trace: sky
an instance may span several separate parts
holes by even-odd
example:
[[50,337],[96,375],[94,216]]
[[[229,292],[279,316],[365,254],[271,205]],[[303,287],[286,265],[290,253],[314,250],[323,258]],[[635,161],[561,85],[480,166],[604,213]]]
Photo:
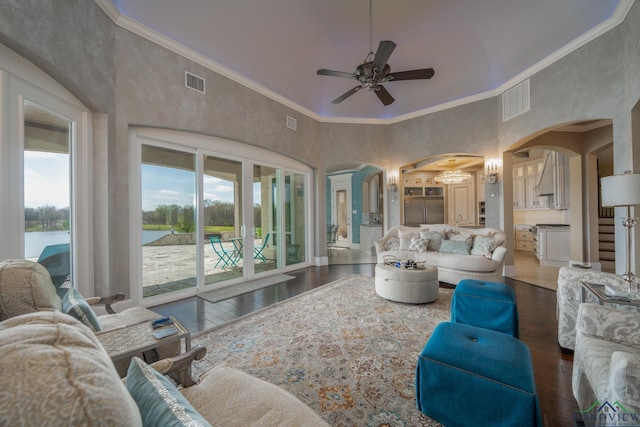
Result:
[[[193,205],[195,200],[195,173],[178,169],[143,164],[141,176],[142,188],[142,207],[143,211],[155,210],[156,206],[176,204],[180,206]],[[204,184],[203,200],[234,202],[234,187],[232,182],[207,175],[203,178]],[[254,186],[254,200],[260,201],[260,194]]]
[[[25,151],[24,156],[25,190],[25,206],[32,208],[48,205],[60,208],[69,207],[69,154],[50,153],[38,151]],[[155,210],[156,206],[176,204],[182,206],[194,204],[195,173],[178,169],[143,164],[141,170],[142,198],[142,207],[143,211]],[[234,192],[233,183],[206,175],[204,175],[204,199],[214,201],[233,202]],[[254,188],[254,200],[259,201],[260,197],[259,188]]]
[[62,208],[69,207],[69,154],[52,153],[39,151],[24,151],[24,173],[25,175],[24,186],[25,207],[34,208],[47,205]]

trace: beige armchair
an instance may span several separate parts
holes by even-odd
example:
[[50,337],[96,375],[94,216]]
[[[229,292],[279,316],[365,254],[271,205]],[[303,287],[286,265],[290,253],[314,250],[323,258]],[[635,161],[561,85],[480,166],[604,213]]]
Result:
[[[329,426],[326,422],[305,404],[284,390],[250,375],[225,366],[218,366],[205,373],[196,383],[189,374],[190,361],[203,357],[206,350],[201,347],[194,348],[191,352],[173,359],[158,361],[150,366],[137,358],[133,358],[124,380],[120,379],[110,359],[91,330],[72,317],[56,311],[41,311],[14,317],[0,322],[0,369],[0,417],[3,425],[59,425],[104,426],[179,425],[202,426],[213,425],[236,426]],[[165,373],[178,381],[178,386],[168,379]]]
[[[129,308],[119,313],[115,312],[111,305],[125,298],[124,294],[118,294],[107,297],[97,297],[83,298],[75,289],[71,289],[61,298],[58,294],[47,270],[40,264],[32,261],[21,259],[0,261],[0,321],[28,313],[44,311],[61,311],[74,317],[90,328],[97,334],[101,332],[125,327],[142,322],[164,317],[144,307],[137,306]],[[137,356],[151,362],[163,358],[175,356],[181,353],[181,342],[174,342],[161,347],[157,351],[146,352]],[[116,368],[121,376],[125,376],[128,368],[130,359],[124,359],[116,363]],[[90,306],[104,304],[107,314],[98,316]]]
[[[579,307],[577,315],[575,348],[573,365],[572,384],[573,393],[585,419],[585,425],[637,425],[637,420],[631,417],[640,417],[640,313],[616,310],[612,307],[583,302]],[[612,407],[605,410],[606,414],[597,413],[602,405],[607,403]],[[629,423],[622,422],[626,417]]]

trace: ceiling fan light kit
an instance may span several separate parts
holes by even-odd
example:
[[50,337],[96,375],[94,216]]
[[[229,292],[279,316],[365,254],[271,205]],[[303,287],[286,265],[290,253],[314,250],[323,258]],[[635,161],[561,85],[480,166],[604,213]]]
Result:
[[359,84],[332,101],[333,104],[338,104],[362,89],[367,89],[375,93],[383,105],[387,106],[396,101],[382,84],[394,81],[428,79],[432,78],[435,73],[433,68],[428,68],[404,71],[392,73],[391,68],[387,61],[397,45],[393,41],[387,40],[381,41],[375,54],[373,53],[372,30],[372,1],[369,2],[369,28],[370,50],[363,63],[357,66],[353,73],[344,72],[325,69],[319,69],[316,74],[320,75],[349,78],[357,80]]

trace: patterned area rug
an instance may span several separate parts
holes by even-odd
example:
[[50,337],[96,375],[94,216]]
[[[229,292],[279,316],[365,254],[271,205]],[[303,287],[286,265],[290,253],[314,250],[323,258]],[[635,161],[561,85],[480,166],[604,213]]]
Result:
[[194,345],[205,345],[208,350],[205,359],[196,363],[195,373],[199,374],[222,362],[286,389],[308,405],[334,426],[436,426],[440,425],[416,410],[414,377],[417,358],[436,325],[450,318],[451,289],[440,288],[440,298],[434,303],[418,305],[397,303],[385,300],[375,294],[373,277],[354,275],[308,292],[194,337]]

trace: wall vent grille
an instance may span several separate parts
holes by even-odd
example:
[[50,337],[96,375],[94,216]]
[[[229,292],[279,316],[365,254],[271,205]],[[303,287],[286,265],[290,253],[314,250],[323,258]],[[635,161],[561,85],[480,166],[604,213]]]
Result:
[[506,121],[530,110],[530,81],[528,79],[502,93],[502,111],[503,121]]
[[185,86],[188,88],[196,91],[203,94],[205,93],[205,82],[204,78],[198,76],[187,71],[185,71]]
[[297,120],[294,118],[290,116],[286,116],[286,127],[295,131],[296,129],[297,131]]

